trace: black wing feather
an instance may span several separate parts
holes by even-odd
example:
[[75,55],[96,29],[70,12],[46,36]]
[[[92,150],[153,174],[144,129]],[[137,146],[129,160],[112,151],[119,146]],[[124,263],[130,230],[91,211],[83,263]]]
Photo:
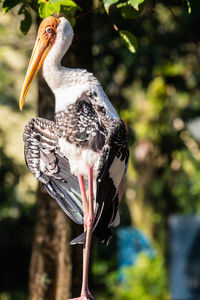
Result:
[[46,191],[54,198],[65,213],[76,223],[80,225],[84,224],[83,223],[83,214],[82,209],[78,206],[74,200],[70,195],[66,187],[62,186],[61,182],[56,179],[49,178],[49,182],[45,184],[43,182],[42,184]]
[[[66,128],[64,121],[67,122],[66,116],[58,113],[56,115],[56,126],[54,122],[39,118],[32,119],[26,126],[24,131],[25,153],[26,164],[35,177],[39,179],[46,190],[58,203],[63,210],[72,220],[78,224],[83,224],[83,209],[79,185],[77,177],[71,174],[70,169],[69,161],[58,152],[57,147],[57,138],[64,133],[66,138],[72,138],[72,134],[69,132],[62,131],[61,124]],[[96,195],[95,199],[97,204],[97,209],[95,218],[94,231],[95,235],[104,243],[108,243],[111,233],[109,228],[112,224],[117,214],[119,202],[118,192],[119,186],[116,186],[116,183],[110,172],[116,157],[128,165],[128,149],[126,131],[124,124],[120,119],[108,119],[103,109],[99,122],[95,123],[98,128],[90,127],[91,136],[88,132],[80,131],[83,133],[77,138],[77,146],[81,145],[89,147],[95,151],[101,153],[101,157],[96,180]],[[88,103],[80,102],[81,109],[89,111],[94,119],[93,109]],[[80,237],[76,238],[73,242],[80,243],[84,241],[85,233]],[[120,180],[123,180],[126,170],[123,170]],[[71,112],[75,109],[70,106]],[[73,131],[75,135],[77,134],[77,130]],[[86,187],[87,190],[87,181],[85,181]],[[42,160],[43,166],[40,165]],[[59,132],[58,127],[61,131]]]
[[[105,145],[102,152],[97,179],[97,185],[96,202],[98,203],[99,207],[96,217],[94,233],[102,242],[107,244],[109,241],[111,236],[111,232],[109,228],[116,216],[118,209],[119,204],[118,193],[118,189],[115,185],[110,175],[110,169],[113,162],[116,157],[125,162],[126,167],[128,164],[129,152],[128,148],[127,135],[124,123],[120,120],[116,119],[117,120],[113,120]],[[121,181],[122,181],[126,172],[126,168],[122,176]]]
[[[42,184],[45,189],[57,202],[64,211],[72,220],[78,224],[83,224],[83,209],[78,180],[77,177],[71,174],[70,169],[69,161],[57,152],[55,131],[54,128],[55,124],[54,122],[39,118],[34,118],[26,126],[24,131],[25,153],[25,157],[26,163],[29,169],[33,174]],[[41,157],[43,162],[43,169],[42,171],[40,165]]]

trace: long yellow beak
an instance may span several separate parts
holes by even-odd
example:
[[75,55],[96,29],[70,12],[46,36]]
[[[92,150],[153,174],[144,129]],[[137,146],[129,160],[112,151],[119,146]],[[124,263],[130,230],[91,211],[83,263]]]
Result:
[[48,39],[46,39],[42,36],[38,36],[33,50],[29,64],[26,75],[21,93],[19,102],[19,106],[20,110],[22,110],[24,105],[25,99],[29,89],[32,82],[42,65],[45,59],[51,48],[51,44],[49,43]]

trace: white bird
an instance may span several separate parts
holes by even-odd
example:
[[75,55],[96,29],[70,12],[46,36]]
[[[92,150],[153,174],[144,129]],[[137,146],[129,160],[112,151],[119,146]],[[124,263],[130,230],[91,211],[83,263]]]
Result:
[[119,222],[118,206],[122,196],[129,155],[126,129],[106,95],[97,79],[90,73],[82,69],[72,69],[61,66],[61,59],[71,44],[73,37],[73,30],[68,20],[64,18],[48,17],[41,22],[21,93],[19,106],[22,110],[28,90],[39,69],[43,64],[43,75],[50,88],[55,96],[55,120],[51,121],[37,117],[31,120],[25,127],[24,133],[25,153],[25,158],[28,168],[41,183],[49,194],[55,199],[66,214],[76,223],[84,225],[84,232],[70,243],[72,244],[83,243],[83,272],[81,296],[73,299],[83,300],[94,299],[88,288],[88,270],[91,238],[93,232],[103,243],[108,244],[111,236],[110,226],[117,226]]

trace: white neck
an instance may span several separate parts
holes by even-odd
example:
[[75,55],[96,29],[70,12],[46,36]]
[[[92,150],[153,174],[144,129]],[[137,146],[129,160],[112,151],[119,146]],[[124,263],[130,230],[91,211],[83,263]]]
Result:
[[71,44],[73,37],[73,31],[71,26],[69,22],[64,18],[60,18],[60,22],[57,28],[56,40],[45,60],[43,66],[43,75],[46,81],[53,92],[54,92],[54,90],[60,87],[63,81],[63,68],[65,71],[66,74],[67,70],[71,71],[70,70],[61,66],[61,60]]
[[97,104],[104,105],[110,116],[117,118],[117,114],[112,105],[109,101],[97,79],[90,73],[85,70],[81,69],[72,69],[61,66],[61,60],[71,44],[73,37],[73,31],[71,26],[69,22],[64,18],[60,18],[61,22],[59,24],[57,28],[57,33],[55,42],[45,60],[43,66],[43,75],[47,83],[51,89],[55,96],[56,104],[56,112],[63,110],[70,104],[75,103],[77,99],[81,97],[85,93],[91,90],[97,94]]

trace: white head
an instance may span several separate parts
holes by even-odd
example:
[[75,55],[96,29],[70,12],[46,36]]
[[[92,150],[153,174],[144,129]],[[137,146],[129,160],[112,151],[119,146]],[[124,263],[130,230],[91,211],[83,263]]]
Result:
[[66,18],[62,17],[60,19],[59,17],[60,23],[59,23],[57,28],[56,39],[55,43],[53,46],[55,47],[62,44],[63,48],[62,47],[63,55],[64,55],[71,44],[72,43],[73,35],[74,35],[72,27],[70,23]]
[[73,36],[73,30],[68,20],[64,17],[58,18],[52,16],[48,17],[42,21],[39,27],[36,41],[29,64],[24,83],[21,93],[19,106],[21,111],[22,110],[25,100],[27,93],[32,82],[43,63],[48,61],[51,60],[51,63],[55,62],[56,63],[60,63],[60,61],[72,42]]

